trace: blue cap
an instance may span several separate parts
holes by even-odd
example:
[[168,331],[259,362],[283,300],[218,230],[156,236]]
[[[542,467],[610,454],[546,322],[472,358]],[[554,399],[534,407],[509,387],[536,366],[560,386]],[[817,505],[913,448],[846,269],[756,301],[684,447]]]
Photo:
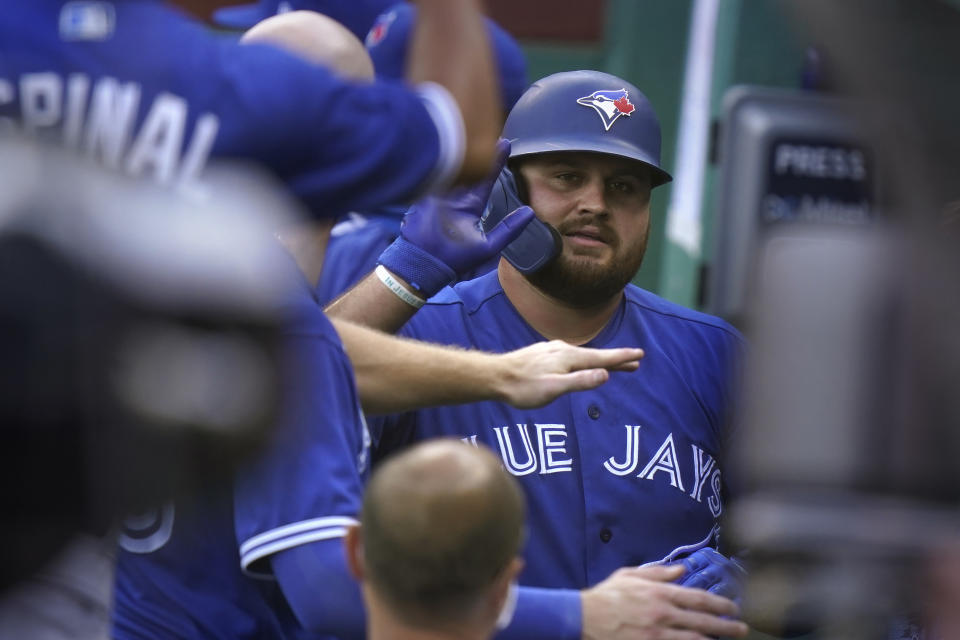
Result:
[[376,19],[383,11],[394,4],[397,0],[262,0],[256,3],[222,8],[214,13],[214,21],[225,27],[241,30],[246,30],[261,21],[276,14],[294,10],[308,10],[320,13],[342,24],[362,41]]
[[[416,8],[404,1],[393,6],[378,17],[366,37],[365,42],[377,75],[382,78],[401,79],[405,77],[405,70],[410,38],[414,24]],[[528,82],[525,55],[516,40],[490,19],[486,19],[502,92],[504,113],[508,112],[527,88]]]

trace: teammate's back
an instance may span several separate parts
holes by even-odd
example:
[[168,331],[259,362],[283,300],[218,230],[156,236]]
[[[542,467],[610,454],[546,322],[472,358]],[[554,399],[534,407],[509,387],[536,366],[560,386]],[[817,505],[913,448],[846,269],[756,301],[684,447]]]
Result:
[[[5,129],[13,128],[75,148],[112,168],[172,185],[194,186],[210,156],[236,157],[261,162],[283,179],[317,215],[332,216],[352,208],[365,208],[409,199],[426,190],[485,171],[496,135],[495,105],[490,97],[489,110],[468,106],[461,119],[457,106],[467,103],[472,91],[460,79],[448,83],[442,70],[425,73],[425,80],[446,82],[450,89],[427,83],[414,92],[397,83],[361,86],[338,78],[321,68],[263,44],[240,48],[234,36],[216,35],[196,20],[158,0],[132,0],[116,2],[65,2],[61,0],[10,0],[0,18],[0,121]],[[473,3],[466,0],[450,4],[430,3],[436,14],[473,15]],[[474,124],[490,120],[489,132]],[[481,71],[479,79],[494,80]]]
[[[434,169],[437,132],[417,96],[401,88],[348,84],[320,68],[266,45],[239,46],[232,36],[217,36],[198,23],[157,1],[66,3],[56,0],[18,1],[0,16],[0,112],[8,126],[73,148],[129,175],[151,177],[164,184],[194,186],[211,155],[259,160],[287,182],[306,203],[328,215],[345,208],[405,199],[414,193]],[[405,127],[383,127],[386,118],[401,119]],[[412,148],[424,149],[424,154],[405,153]],[[349,131],[349,135],[330,136],[333,131]]]

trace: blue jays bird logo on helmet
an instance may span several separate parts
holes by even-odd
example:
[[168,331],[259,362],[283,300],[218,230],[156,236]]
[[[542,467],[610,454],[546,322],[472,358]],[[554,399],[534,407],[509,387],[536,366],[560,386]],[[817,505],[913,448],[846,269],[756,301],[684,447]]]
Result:
[[629,116],[635,109],[635,105],[630,102],[628,91],[624,88],[619,90],[598,90],[589,95],[577,99],[577,103],[594,109],[600,116],[603,122],[605,130],[609,131],[614,122],[621,116]]

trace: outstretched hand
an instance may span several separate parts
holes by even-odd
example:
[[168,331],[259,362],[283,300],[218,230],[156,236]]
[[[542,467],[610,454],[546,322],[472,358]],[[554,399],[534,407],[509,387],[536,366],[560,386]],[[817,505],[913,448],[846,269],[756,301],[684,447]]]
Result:
[[426,297],[430,297],[465,273],[498,255],[503,248],[517,237],[534,216],[533,210],[526,206],[519,207],[492,228],[484,231],[479,222],[488,202],[492,188],[505,164],[510,151],[509,141],[501,139],[498,143],[495,163],[485,180],[472,186],[458,188],[443,196],[428,197],[414,204],[405,214],[401,228],[401,237],[381,255],[379,262],[409,283]]
[[747,624],[733,618],[739,615],[739,609],[733,601],[706,591],[672,584],[684,574],[684,566],[678,565],[620,569],[599,584],[582,592],[583,620],[583,638],[589,640],[621,640],[641,638],[656,638],[682,640],[705,640],[718,636],[738,638],[748,634]]
[[501,378],[501,393],[503,401],[518,408],[533,408],[545,405],[564,393],[593,389],[608,381],[610,371],[635,371],[645,352],[638,348],[595,349],[573,346],[558,339],[547,342],[541,342],[504,354],[505,370]]

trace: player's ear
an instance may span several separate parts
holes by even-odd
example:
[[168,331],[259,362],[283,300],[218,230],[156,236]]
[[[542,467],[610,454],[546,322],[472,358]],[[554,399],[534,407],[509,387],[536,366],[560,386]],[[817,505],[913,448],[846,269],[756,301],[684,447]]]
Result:
[[529,205],[529,191],[526,179],[521,172],[521,162],[516,158],[508,159],[507,167],[513,175],[516,187],[517,194],[521,202]]
[[517,578],[524,565],[523,559],[517,555],[509,563],[495,580],[491,592],[491,609],[497,616],[495,625],[498,630],[506,628],[510,624],[515,610],[518,593]]
[[525,563],[522,557],[516,556],[511,562],[507,569],[509,576],[509,581],[516,582],[521,571],[523,570]]
[[359,524],[348,527],[344,540],[344,547],[348,567],[351,574],[357,581],[362,581],[364,577],[363,546],[361,526]]

